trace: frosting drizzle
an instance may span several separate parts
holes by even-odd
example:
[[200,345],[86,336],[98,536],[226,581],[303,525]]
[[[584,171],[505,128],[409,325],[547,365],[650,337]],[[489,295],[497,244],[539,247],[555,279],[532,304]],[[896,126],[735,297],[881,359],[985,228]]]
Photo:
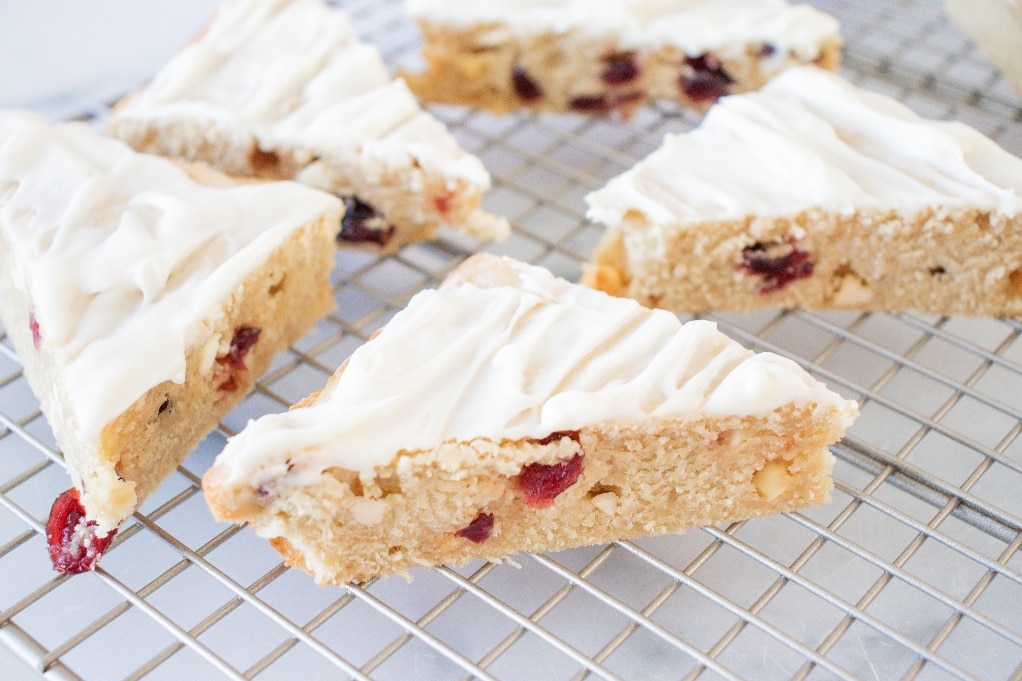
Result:
[[0,111],[0,232],[11,250],[14,283],[33,301],[39,336],[61,368],[78,423],[71,424],[84,440],[97,438],[104,427],[152,387],[164,381],[184,381],[186,352],[206,341],[224,300],[291,232],[325,212],[340,212],[336,197],[290,182],[214,188],[195,183],[181,168],[164,159],[137,153],[118,141],[101,137],[84,124],[50,125],[32,114]]
[[850,405],[789,360],[769,353],[755,354],[720,333],[711,321],[681,323],[676,316],[558,279],[544,269],[491,256],[485,267],[510,269],[517,281],[508,284],[455,282],[416,295],[373,340],[357,349],[311,405],[258,419],[229,441],[220,458],[235,481],[249,480],[254,486],[287,473],[291,481],[313,480],[331,465],[366,472],[392,461],[398,452],[428,449],[450,440],[539,438],[602,421],[628,422],[651,417],[693,417],[699,415],[765,415],[787,402],[848,410]]
[[376,47],[359,41],[348,14],[319,0],[228,0],[221,4],[206,31],[171,60],[146,87],[134,95],[114,112],[113,119],[201,118],[217,123],[233,133],[253,136],[262,150],[299,150],[311,157],[326,155],[348,164],[350,154],[368,155],[386,167],[399,168],[418,163],[439,168],[446,174],[488,189],[489,175],[479,160],[463,151],[448,130],[431,115],[423,111],[403,80],[392,80]]
[[1022,160],[1009,154],[992,141],[965,124],[924,119],[891,98],[859,88],[826,71],[812,67],[798,67],[787,70],[759,91],[720,99],[696,130],[684,135],[669,135],[658,150],[587,198],[589,218],[608,225],[619,223],[628,211],[638,211],[655,223],[741,218],[750,214],[768,216],[794,215],[813,207],[849,214],[859,209],[912,210],[927,206],[978,206],[1012,215],[1022,212]]
[[458,0],[408,0],[408,13],[414,18],[441,25],[470,26],[477,24],[497,24],[513,34],[580,31],[597,36],[614,36],[623,49],[676,47],[693,56],[712,51],[717,53],[744,52],[746,45],[762,43],[809,60],[818,55],[821,43],[839,37],[839,26],[834,18],[808,6],[792,6],[784,0],[486,0],[468,3]]

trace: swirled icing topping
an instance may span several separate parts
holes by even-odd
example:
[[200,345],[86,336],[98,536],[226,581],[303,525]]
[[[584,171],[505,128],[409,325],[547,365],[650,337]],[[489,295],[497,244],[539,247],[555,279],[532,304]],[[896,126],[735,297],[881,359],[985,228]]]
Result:
[[862,209],[907,211],[929,206],[975,206],[1014,215],[1022,211],[1022,159],[1012,156],[988,138],[964,124],[924,119],[890,97],[861,89],[828,72],[811,66],[790,69],[756,92],[725,97],[714,106],[699,127],[685,135],[668,136],[658,150],[587,198],[589,218],[610,225],[618,223],[628,211],[637,211],[656,224],[738,218],[753,214],[767,217],[798,214],[814,206],[846,214]]
[[391,462],[401,451],[425,450],[450,440],[538,438],[604,421],[630,422],[652,417],[695,417],[699,415],[765,415],[788,402],[842,410],[850,420],[853,407],[789,360],[769,353],[755,354],[723,335],[711,321],[680,322],[676,316],[558,279],[544,269],[493,256],[476,256],[480,274],[451,280],[439,289],[420,292],[377,336],[357,350],[310,405],[258,419],[229,441],[217,462],[226,464],[233,480],[259,483],[288,474],[291,481],[312,480],[331,466],[366,472]]
[[69,424],[85,441],[97,438],[104,427],[152,387],[164,381],[184,382],[186,352],[207,342],[224,303],[251,270],[259,265],[295,230],[324,213],[337,214],[340,208],[337,198],[292,182],[213,188],[195,183],[182,169],[167,160],[134,152],[121,142],[101,137],[84,124],[50,125],[32,114],[0,111],[0,233],[9,251],[15,284],[33,304],[39,337],[60,367],[77,423]]
[[345,162],[353,154],[369,155],[389,167],[405,167],[417,163],[441,169],[446,175],[489,187],[489,175],[478,159],[464,152],[442,123],[423,111],[403,80],[391,80],[376,47],[359,42],[348,14],[319,0],[228,0],[221,4],[205,32],[173,58],[144,89],[132,96],[114,112],[113,118],[157,119],[171,117],[202,118],[254,136],[263,150],[299,149],[313,157],[335,158]]
[[458,26],[495,23],[513,34],[581,31],[597,36],[614,36],[623,50],[674,46],[689,54],[742,52],[747,44],[768,44],[806,59],[817,57],[822,42],[839,38],[839,25],[835,19],[808,6],[792,6],[784,0],[478,0],[474,2],[459,0],[407,0],[408,13],[414,18],[436,24]]

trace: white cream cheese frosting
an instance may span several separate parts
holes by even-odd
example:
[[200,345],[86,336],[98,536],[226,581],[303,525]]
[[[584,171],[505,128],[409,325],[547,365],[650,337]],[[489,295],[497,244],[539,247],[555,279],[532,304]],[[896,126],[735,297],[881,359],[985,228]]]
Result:
[[815,207],[847,215],[865,209],[911,212],[927,207],[977,207],[1015,215],[1022,211],[1022,161],[965,124],[926,120],[890,97],[861,89],[811,65],[789,70],[756,92],[734,95],[717,102],[697,129],[685,135],[667,135],[660,147],[633,168],[587,196],[589,219],[608,225],[617,224],[629,210],[638,212],[654,223],[671,224],[709,220],[728,220],[753,215],[766,217],[794,215]]
[[784,0],[474,0],[407,0],[407,11],[411,17],[428,23],[460,27],[495,23],[513,34],[580,31],[597,36],[614,36],[623,49],[655,49],[671,45],[693,56],[709,52],[743,50],[747,44],[769,44],[777,49],[810,59],[818,55],[821,43],[839,38],[839,25],[834,18],[807,6],[793,6]]
[[391,169],[420,164],[487,189],[490,176],[477,158],[466,153],[442,124],[422,109],[403,81],[391,79],[376,48],[359,41],[348,14],[319,0],[228,0],[219,7],[206,31],[174,57],[146,88],[131,97],[114,112],[114,118],[156,119],[200,117],[252,135],[264,151],[299,148],[311,156],[335,157],[344,160],[355,154],[370,155]]
[[741,218],[750,215],[769,217],[791,215],[816,207],[848,215],[862,209],[913,211],[926,206],[974,206],[1014,215],[1022,211],[1022,161],[963,123],[924,119],[890,97],[860,89],[835,75],[813,66],[789,69],[759,91],[721,98],[697,128],[688,134],[667,136],[659,148],[638,164],[587,197],[589,219],[608,225],[618,224],[630,210],[637,212],[653,223],[666,224]]
[[76,423],[67,424],[81,441],[96,441],[103,428],[151,388],[164,381],[184,382],[186,352],[207,342],[224,303],[253,269],[259,266],[295,230],[325,213],[340,213],[339,201],[331,195],[291,182],[212,188],[194,182],[182,169],[167,160],[134,152],[121,142],[101,137],[84,124],[51,124],[25,112],[0,112],[0,235],[5,243],[16,286],[31,303],[41,338],[59,368]]
[[719,332],[711,321],[680,322],[675,315],[557,279],[545,269],[491,256],[486,268],[512,270],[516,281],[478,284],[458,280],[418,294],[369,342],[358,349],[309,406],[259,418],[230,440],[218,459],[235,483],[261,484],[287,475],[292,484],[315,481],[324,470],[336,466],[365,473],[393,461],[400,451],[422,451],[452,440],[539,438],[605,421],[629,422],[652,417],[695,417],[703,415],[765,416],[789,402],[817,409],[837,408],[851,420],[855,406],[826,388],[792,361],[769,353],[755,354]]

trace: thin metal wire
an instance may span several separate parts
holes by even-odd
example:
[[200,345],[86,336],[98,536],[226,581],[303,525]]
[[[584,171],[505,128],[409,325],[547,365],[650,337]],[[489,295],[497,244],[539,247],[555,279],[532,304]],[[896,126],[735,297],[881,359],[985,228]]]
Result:
[[411,620],[398,611],[388,605],[382,600],[372,595],[368,590],[356,585],[351,585],[347,587],[350,593],[370,605],[379,612],[429,646],[444,655],[474,677],[488,681],[497,681],[494,677],[464,656],[445,645],[442,641],[418,626]]
[[81,677],[77,675],[61,662],[55,662],[44,668],[39,662],[47,655],[47,649],[31,637],[15,624],[8,623],[0,628],[0,640],[12,651],[28,665],[40,673],[42,678],[63,681],[81,681]]
[[[834,594],[802,577],[797,573],[784,566],[730,535],[715,528],[711,527],[703,530],[725,542],[733,548],[763,564],[767,565],[790,581],[819,597],[831,605],[845,611],[848,617],[865,624],[916,653],[919,657],[933,663],[946,671],[962,678],[969,678],[969,674],[950,661],[940,658],[899,631],[866,611],[870,601],[881,591],[882,587],[871,589],[861,601],[854,604],[848,603]],[[869,555],[862,547],[852,545],[857,556]],[[720,596],[712,593],[713,598],[719,602]]]
[[[1017,472],[1022,472],[1022,464],[1005,458],[1000,454],[960,432],[939,422],[935,417],[926,416],[903,404],[882,394],[875,387],[865,388],[856,385],[840,375],[804,360],[777,344],[771,343],[720,318],[710,315],[729,335],[765,350],[788,356],[831,383],[839,384],[855,389],[864,399],[887,408],[918,423],[929,432],[936,432],[977,452]],[[922,485],[930,489],[947,487],[947,485],[929,473],[917,469],[916,473]],[[892,367],[887,376],[893,376],[893,372],[900,368],[909,368],[918,371],[921,367],[907,359],[897,359],[894,354],[883,351],[885,358],[903,363]],[[820,326],[832,330],[845,340],[857,340],[851,335],[835,329],[833,325],[813,318]],[[869,451],[868,457],[875,459],[875,450],[862,443],[855,448]],[[986,402],[982,394],[971,391],[973,397],[995,408],[996,404]],[[964,394],[969,388],[952,381],[941,381],[957,387]],[[939,375],[928,369],[919,372],[930,378]],[[860,345],[871,349],[880,347],[866,341],[861,341]],[[808,316],[800,313],[803,318]]]
[[[864,504],[872,507],[918,533],[951,549],[968,559],[986,568],[997,575],[1022,585],[1022,573],[1006,568],[1003,560],[996,561],[976,551],[964,544],[942,533],[936,528],[912,518],[894,507],[881,501],[872,495],[863,493],[857,489],[839,480],[835,484],[835,489]],[[801,514],[794,514],[790,517],[801,519]]]
[[[909,424],[903,437],[889,439],[855,431],[832,450],[840,461],[834,494],[845,502],[820,517],[811,512],[789,514],[777,521],[809,538],[787,543],[784,561],[759,546],[756,521],[689,533],[684,541],[707,540],[687,561],[669,543],[614,542],[571,569],[562,557],[532,556],[520,575],[556,585],[549,594],[523,612],[498,595],[508,575],[487,563],[467,577],[452,568],[437,569],[437,580],[411,591],[431,603],[426,609],[386,597],[385,581],[335,589],[301,622],[274,605],[270,593],[289,572],[279,561],[243,583],[218,562],[248,530],[216,528],[194,548],[177,534],[181,516],[190,516],[208,458],[180,467],[173,491],[119,534],[110,555],[131,552],[139,540],[151,538],[172,553],[172,560],[138,585],[112,565],[99,571],[100,584],[119,600],[95,610],[80,627],[54,641],[32,629],[40,605],[80,584],[61,576],[30,581],[14,593],[0,589],[0,642],[45,678],[80,679],[74,662],[130,612],[138,612],[171,638],[120,677],[136,680],[170,669],[186,650],[224,679],[301,676],[289,653],[306,652],[331,670],[322,674],[358,679],[407,678],[393,663],[423,646],[440,660],[436,678],[535,678],[537,668],[522,644],[536,640],[570,678],[696,678],[705,675],[805,679],[817,672],[848,679],[873,671],[872,662],[841,651],[862,627],[883,637],[895,653],[886,675],[915,679],[930,669],[959,678],[989,677],[995,668],[953,655],[956,636],[991,636],[1001,654],[997,674],[1022,681],[1022,623],[987,598],[996,585],[1009,613],[1022,611],[1022,509],[999,489],[1022,479],[1022,411],[1017,402],[988,391],[984,382],[994,368],[1022,384],[1022,322],[1008,319],[995,342],[939,319],[858,314],[846,318],[795,311],[759,316],[710,315],[728,334],[755,348],[784,354],[863,404]],[[665,130],[685,130],[698,122],[693,115],[660,106],[625,126],[598,120],[523,115],[499,119],[472,110],[439,110],[451,128],[494,166],[495,195],[516,214],[516,231],[507,245],[483,247],[576,273],[598,233],[583,218],[577,198],[658,144]],[[815,4],[840,16],[846,27],[845,73],[917,101],[977,119],[995,136],[1022,130],[1022,106],[995,83],[995,74],[943,18],[938,0],[894,0],[889,4],[818,0]],[[306,370],[326,376],[337,366],[339,355],[365,340],[420,287],[433,286],[479,246],[455,235],[383,258],[343,254],[334,292],[338,300],[355,302],[329,315],[313,340],[298,345],[260,381],[250,403],[285,409],[295,375]],[[43,523],[37,498],[64,462],[48,442],[37,406],[4,407],[4,395],[24,390],[16,356],[0,330],[0,364],[14,367],[0,377],[0,452],[18,452],[9,467],[0,456],[0,570],[39,548]],[[394,2],[348,0],[343,4],[392,61],[418,51],[418,38]],[[241,664],[208,633],[228,622],[244,606],[284,634]],[[155,596],[175,589],[186,574],[196,569],[228,593],[186,626],[156,605]],[[810,640],[795,634],[790,623],[771,614],[794,586],[834,611],[838,618]],[[925,635],[903,629],[875,606],[898,586],[944,613]],[[810,576],[812,566],[834,549],[877,574],[852,598]],[[959,597],[916,571],[913,561],[928,547],[941,546],[975,572]],[[711,584],[716,564],[732,562],[733,551],[770,576],[742,603]],[[334,624],[349,626],[361,607],[397,629],[398,633],[358,653],[332,639]],[[692,616],[727,613],[712,640],[696,642],[670,622],[675,601],[690,596],[713,608]],[[481,648],[467,647],[445,629],[444,620],[469,600],[487,613],[464,630],[511,626]],[[598,578],[627,557],[665,580],[637,605],[617,593],[630,577],[622,571],[612,583]],[[931,435],[941,436],[976,459],[967,472],[950,473],[915,455],[932,451]],[[929,407],[889,395],[889,388],[907,375],[948,395]],[[750,665],[750,634],[785,651],[793,661],[780,672]],[[877,514],[882,531],[895,535],[881,550],[865,545],[852,528],[865,510]],[[950,417],[966,403],[1003,427],[1003,433],[978,433]],[[924,356],[938,342],[965,359],[966,375],[936,367]],[[867,384],[843,363],[842,353],[854,348],[881,369]],[[571,638],[556,634],[553,622],[581,594],[589,604],[575,618]],[[790,332],[797,324],[826,340],[810,359]],[[623,622],[599,638],[582,638],[589,620],[614,616]],[[896,351],[874,332],[878,325],[895,334],[910,330],[917,337]],[[386,265],[409,275],[404,283],[379,287],[379,267]],[[532,226],[552,213],[566,215],[566,228],[547,233]],[[964,64],[979,80],[967,85],[944,74]],[[82,121],[104,117],[110,102],[81,112]],[[906,57],[922,46],[933,54],[928,62]],[[679,668],[660,667],[658,659],[677,654]],[[926,513],[904,503],[894,493],[907,493]],[[976,533],[963,536],[951,519]],[[222,436],[235,431],[222,423]]]
[[[556,573],[568,582],[598,598],[632,620],[640,626],[670,643],[691,654],[703,665],[726,678],[739,678],[735,673],[719,663],[716,659],[695,649],[689,644],[641,613],[634,610],[599,588],[580,578],[551,559],[544,556],[532,556],[533,559]],[[748,617],[750,613],[741,613],[741,609],[719,596],[714,596],[717,603],[743,617]],[[664,571],[675,577],[674,571]]]
[[[599,666],[600,660],[593,658],[591,663],[584,655],[563,641],[545,631],[541,626],[536,626],[540,620],[555,608],[573,591],[572,584],[565,584],[538,607],[526,618],[501,602],[477,588],[472,588],[471,592],[490,603],[494,608],[506,614],[520,626],[509,634],[485,656],[480,661],[480,666],[486,667],[503,654],[527,633],[532,633],[546,640],[583,665],[586,674],[596,671],[605,678],[616,678]],[[589,574],[602,564],[612,553],[612,547],[606,547],[578,573],[584,576]],[[481,567],[468,581],[476,586],[482,578],[494,568],[494,563]],[[463,578],[448,568],[443,568],[444,575],[460,584]]]
[[[194,564],[199,566],[207,573],[216,579],[233,592],[239,600],[253,606],[259,611],[274,621],[296,638],[307,644],[344,671],[358,679],[368,679],[348,662],[297,626],[283,614],[262,600],[254,593],[234,580],[210,562],[198,551],[193,551],[164,530],[147,519],[142,518],[141,522],[151,530],[173,546],[187,559]],[[189,638],[182,641],[194,649],[197,640]],[[233,529],[226,532],[236,531]]]

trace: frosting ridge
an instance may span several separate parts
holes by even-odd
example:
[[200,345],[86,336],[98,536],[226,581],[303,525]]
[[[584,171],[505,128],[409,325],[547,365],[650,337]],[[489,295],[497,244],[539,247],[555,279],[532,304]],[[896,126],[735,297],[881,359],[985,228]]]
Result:
[[[511,268],[518,280],[480,285],[459,280],[418,294],[373,339],[358,349],[309,406],[259,418],[230,440],[220,457],[236,480],[250,480],[255,485],[288,472],[292,480],[314,479],[332,465],[366,472],[392,461],[398,452],[428,449],[447,441],[536,438],[602,421],[629,421],[652,417],[693,417],[701,413],[716,415],[765,415],[787,402],[847,410],[847,403],[791,361],[769,353],[755,354],[719,332],[711,321],[680,322],[675,315],[560,280],[540,268],[493,257],[497,267]],[[747,380],[758,380],[758,389],[748,390]],[[292,452],[287,462],[278,458]]]
[[758,91],[724,98],[713,107],[699,127],[687,134],[667,136],[660,148],[629,170],[587,196],[589,218],[609,225],[619,222],[629,210],[638,211],[654,222],[730,219],[754,213],[766,216],[792,215],[816,206],[847,214],[862,208],[905,210],[935,204],[943,206],[976,205],[1014,215],[1022,211],[1022,160],[1009,154],[992,141],[965,124],[924,119],[891,98],[863,90],[815,66],[789,69]]
[[202,329],[220,313],[221,302],[296,229],[327,211],[340,212],[336,197],[290,182],[212,188],[197,183],[170,161],[134,152],[121,142],[101,137],[81,123],[50,125],[32,114],[0,111],[0,229],[16,257],[15,282],[30,294],[41,336],[66,376],[66,390],[75,403],[79,422],[75,426],[84,438],[97,438],[104,427],[152,387],[164,381],[184,381],[186,354],[209,334]]
[[[376,47],[359,42],[349,15],[318,0],[228,0],[219,7],[206,31],[170,61],[148,86],[134,95],[115,111],[114,118],[202,117],[255,137],[261,149],[299,148],[340,156],[353,153],[370,154],[392,168],[420,162],[433,165],[487,189],[490,177],[479,160],[464,152],[444,126],[423,110],[401,80],[392,80]],[[436,124],[422,129],[410,148],[401,127],[422,117],[427,117]]]
[[461,26],[489,23],[500,24],[513,33],[548,31],[558,32],[581,31],[599,36],[616,35],[621,46],[627,49],[658,48],[671,45],[691,55],[730,49],[744,49],[745,44],[768,43],[779,49],[793,52],[804,58],[813,58],[817,53],[822,40],[839,38],[839,26],[835,19],[808,6],[792,6],[784,0],[485,0],[469,3],[457,0],[408,0],[408,13],[414,18],[438,24]]

